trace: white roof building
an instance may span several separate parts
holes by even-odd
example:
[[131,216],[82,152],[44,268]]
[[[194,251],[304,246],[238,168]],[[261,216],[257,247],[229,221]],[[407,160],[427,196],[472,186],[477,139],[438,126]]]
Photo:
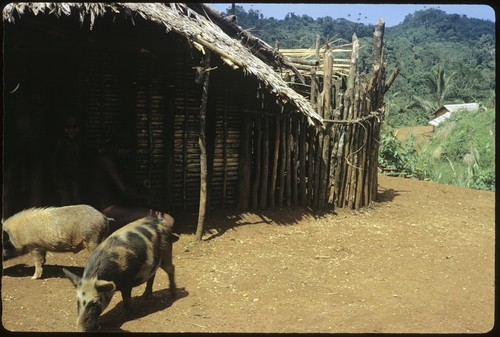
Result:
[[435,118],[430,121],[429,120],[429,124],[435,127],[450,117],[453,112],[463,110],[474,112],[479,110],[479,103],[467,103],[465,104],[450,104],[444,105],[436,110],[434,113]]

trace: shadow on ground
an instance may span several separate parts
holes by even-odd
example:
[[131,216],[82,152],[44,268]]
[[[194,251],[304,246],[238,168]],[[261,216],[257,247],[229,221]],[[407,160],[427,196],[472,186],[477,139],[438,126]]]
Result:
[[[43,268],[43,271],[41,279],[54,278],[64,278],[66,277],[63,271],[63,267],[73,273],[82,276],[84,268],[82,267],[69,266],[51,265],[46,264]],[[13,277],[29,277],[33,276],[36,267],[23,264],[17,264],[3,269],[3,275]]]
[[123,305],[123,301],[119,302],[116,306],[102,315],[98,321],[100,331],[118,331],[127,332],[121,328],[124,323],[141,318],[156,312],[162,311],[172,306],[173,303],[188,296],[190,294],[183,288],[176,289],[177,294],[175,298],[171,298],[169,295],[170,293],[168,288],[153,292],[152,297],[147,298],[142,296],[132,297],[131,300],[131,312],[127,313]]
[[376,201],[380,203],[391,202],[398,196],[399,196],[402,191],[398,191],[394,189],[390,188],[391,189],[386,189],[382,187],[378,186],[381,191],[377,194],[377,199]]
[[[204,241],[208,241],[221,236],[228,230],[247,225],[260,224],[264,224],[284,226],[291,226],[297,224],[306,217],[310,216],[315,217],[320,217],[328,213],[335,214],[334,210],[320,212],[314,211],[307,208],[298,207],[293,209],[263,210],[256,210],[242,211],[235,209],[217,210],[212,212],[206,216],[204,228]],[[174,214],[175,222],[174,231],[179,234],[195,234],[198,220],[198,213],[181,213],[179,214]]]

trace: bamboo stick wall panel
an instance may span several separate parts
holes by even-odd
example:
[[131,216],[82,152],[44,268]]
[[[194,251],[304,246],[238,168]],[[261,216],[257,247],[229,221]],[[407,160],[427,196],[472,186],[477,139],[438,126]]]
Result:
[[166,157],[167,153],[164,147],[164,139],[167,126],[165,124],[165,115],[168,114],[166,98],[167,94],[167,84],[166,75],[162,72],[158,71],[159,66],[148,59],[142,59],[137,66],[136,91],[136,124],[137,140],[136,163],[136,176],[139,181],[144,181],[146,178],[150,183],[150,206],[156,208],[165,208],[164,200],[165,182]]
[[117,70],[114,65],[112,55],[108,52],[101,52],[94,50],[87,50],[88,55],[85,58],[85,88],[86,134],[86,144],[88,148],[96,148],[102,145],[111,138],[110,131],[116,129],[119,124],[119,107],[120,103],[119,92],[117,82],[118,81]]
[[241,79],[236,77],[234,73],[225,72],[215,73],[212,79],[212,84],[215,89],[215,91],[209,99],[216,99],[215,114],[215,138],[213,152],[213,161],[211,170],[210,195],[210,202],[212,207],[222,208],[228,206],[234,206],[236,202],[239,164],[240,136],[240,123],[241,125],[239,106],[240,105],[238,92]]
[[199,110],[201,102],[201,86],[194,83],[195,78],[193,68],[194,64],[177,59],[174,84],[175,88],[174,98],[175,96],[173,127],[173,140],[174,144],[173,163],[173,207],[177,209],[197,209],[199,200],[200,178],[200,168],[198,138],[199,132]]

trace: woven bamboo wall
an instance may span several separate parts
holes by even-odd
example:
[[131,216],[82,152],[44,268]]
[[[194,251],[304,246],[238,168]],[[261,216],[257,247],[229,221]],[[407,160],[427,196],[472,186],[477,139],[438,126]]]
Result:
[[175,74],[175,101],[173,129],[174,155],[173,182],[173,207],[177,209],[195,209],[198,205],[199,194],[200,174],[198,143],[199,125],[199,114],[201,91],[199,85],[194,85],[194,72],[192,68],[195,65],[191,63],[185,63],[180,60],[175,63],[178,70]]
[[165,173],[167,168],[167,161],[170,154],[165,139],[167,132],[170,132],[170,127],[166,122],[168,113],[170,113],[168,100],[169,94],[168,80],[165,73],[157,71],[158,65],[154,60],[142,58],[137,66],[136,95],[135,99],[136,109],[136,126],[137,140],[136,163],[136,177],[142,180],[148,181],[151,185],[143,187],[148,189],[150,206],[157,208],[164,204],[166,185]]
[[85,76],[84,99],[85,109],[86,131],[85,139],[87,148],[96,148],[111,138],[110,130],[116,130],[119,126],[120,116],[120,94],[118,88],[118,79],[116,65],[113,61],[113,56],[108,52],[101,52],[94,50],[90,50],[86,52],[85,65]]
[[[226,70],[215,74],[212,78],[212,86],[213,90],[209,99],[215,100],[212,112],[215,113],[215,118],[213,140],[213,154],[211,159],[210,198],[210,203],[211,207],[221,208],[234,206],[237,199],[237,192],[239,161],[241,112],[240,103],[240,99],[242,87],[241,77],[238,78],[234,72],[230,72]],[[207,131],[210,136],[210,127]]]

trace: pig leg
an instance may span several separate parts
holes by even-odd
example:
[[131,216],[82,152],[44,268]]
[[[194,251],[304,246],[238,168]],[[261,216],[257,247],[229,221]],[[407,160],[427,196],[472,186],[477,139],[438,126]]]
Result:
[[71,251],[75,254],[81,251],[86,245],[86,243],[82,242],[81,242],[76,246],[72,247]]
[[85,246],[88,252],[92,252],[98,246],[99,242],[91,240],[84,242],[84,246]]
[[43,265],[45,264],[46,258],[46,252],[44,249],[38,248],[34,248],[31,253],[34,259],[35,271],[34,276],[33,274],[32,279],[40,279],[43,271]]
[[151,297],[152,295],[152,288],[155,276],[156,273],[151,276],[151,277],[147,282],[145,291],[144,292],[142,295],[144,297]]
[[121,290],[122,298],[124,306],[126,313],[130,313],[131,309],[131,294],[132,288],[127,288],[129,289],[123,289]]
[[169,279],[170,294],[172,298],[176,298],[176,287],[174,273],[175,275],[175,267],[172,262],[172,258],[171,245],[169,250],[167,248],[167,252],[163,252],[161,267],[167,274]]

